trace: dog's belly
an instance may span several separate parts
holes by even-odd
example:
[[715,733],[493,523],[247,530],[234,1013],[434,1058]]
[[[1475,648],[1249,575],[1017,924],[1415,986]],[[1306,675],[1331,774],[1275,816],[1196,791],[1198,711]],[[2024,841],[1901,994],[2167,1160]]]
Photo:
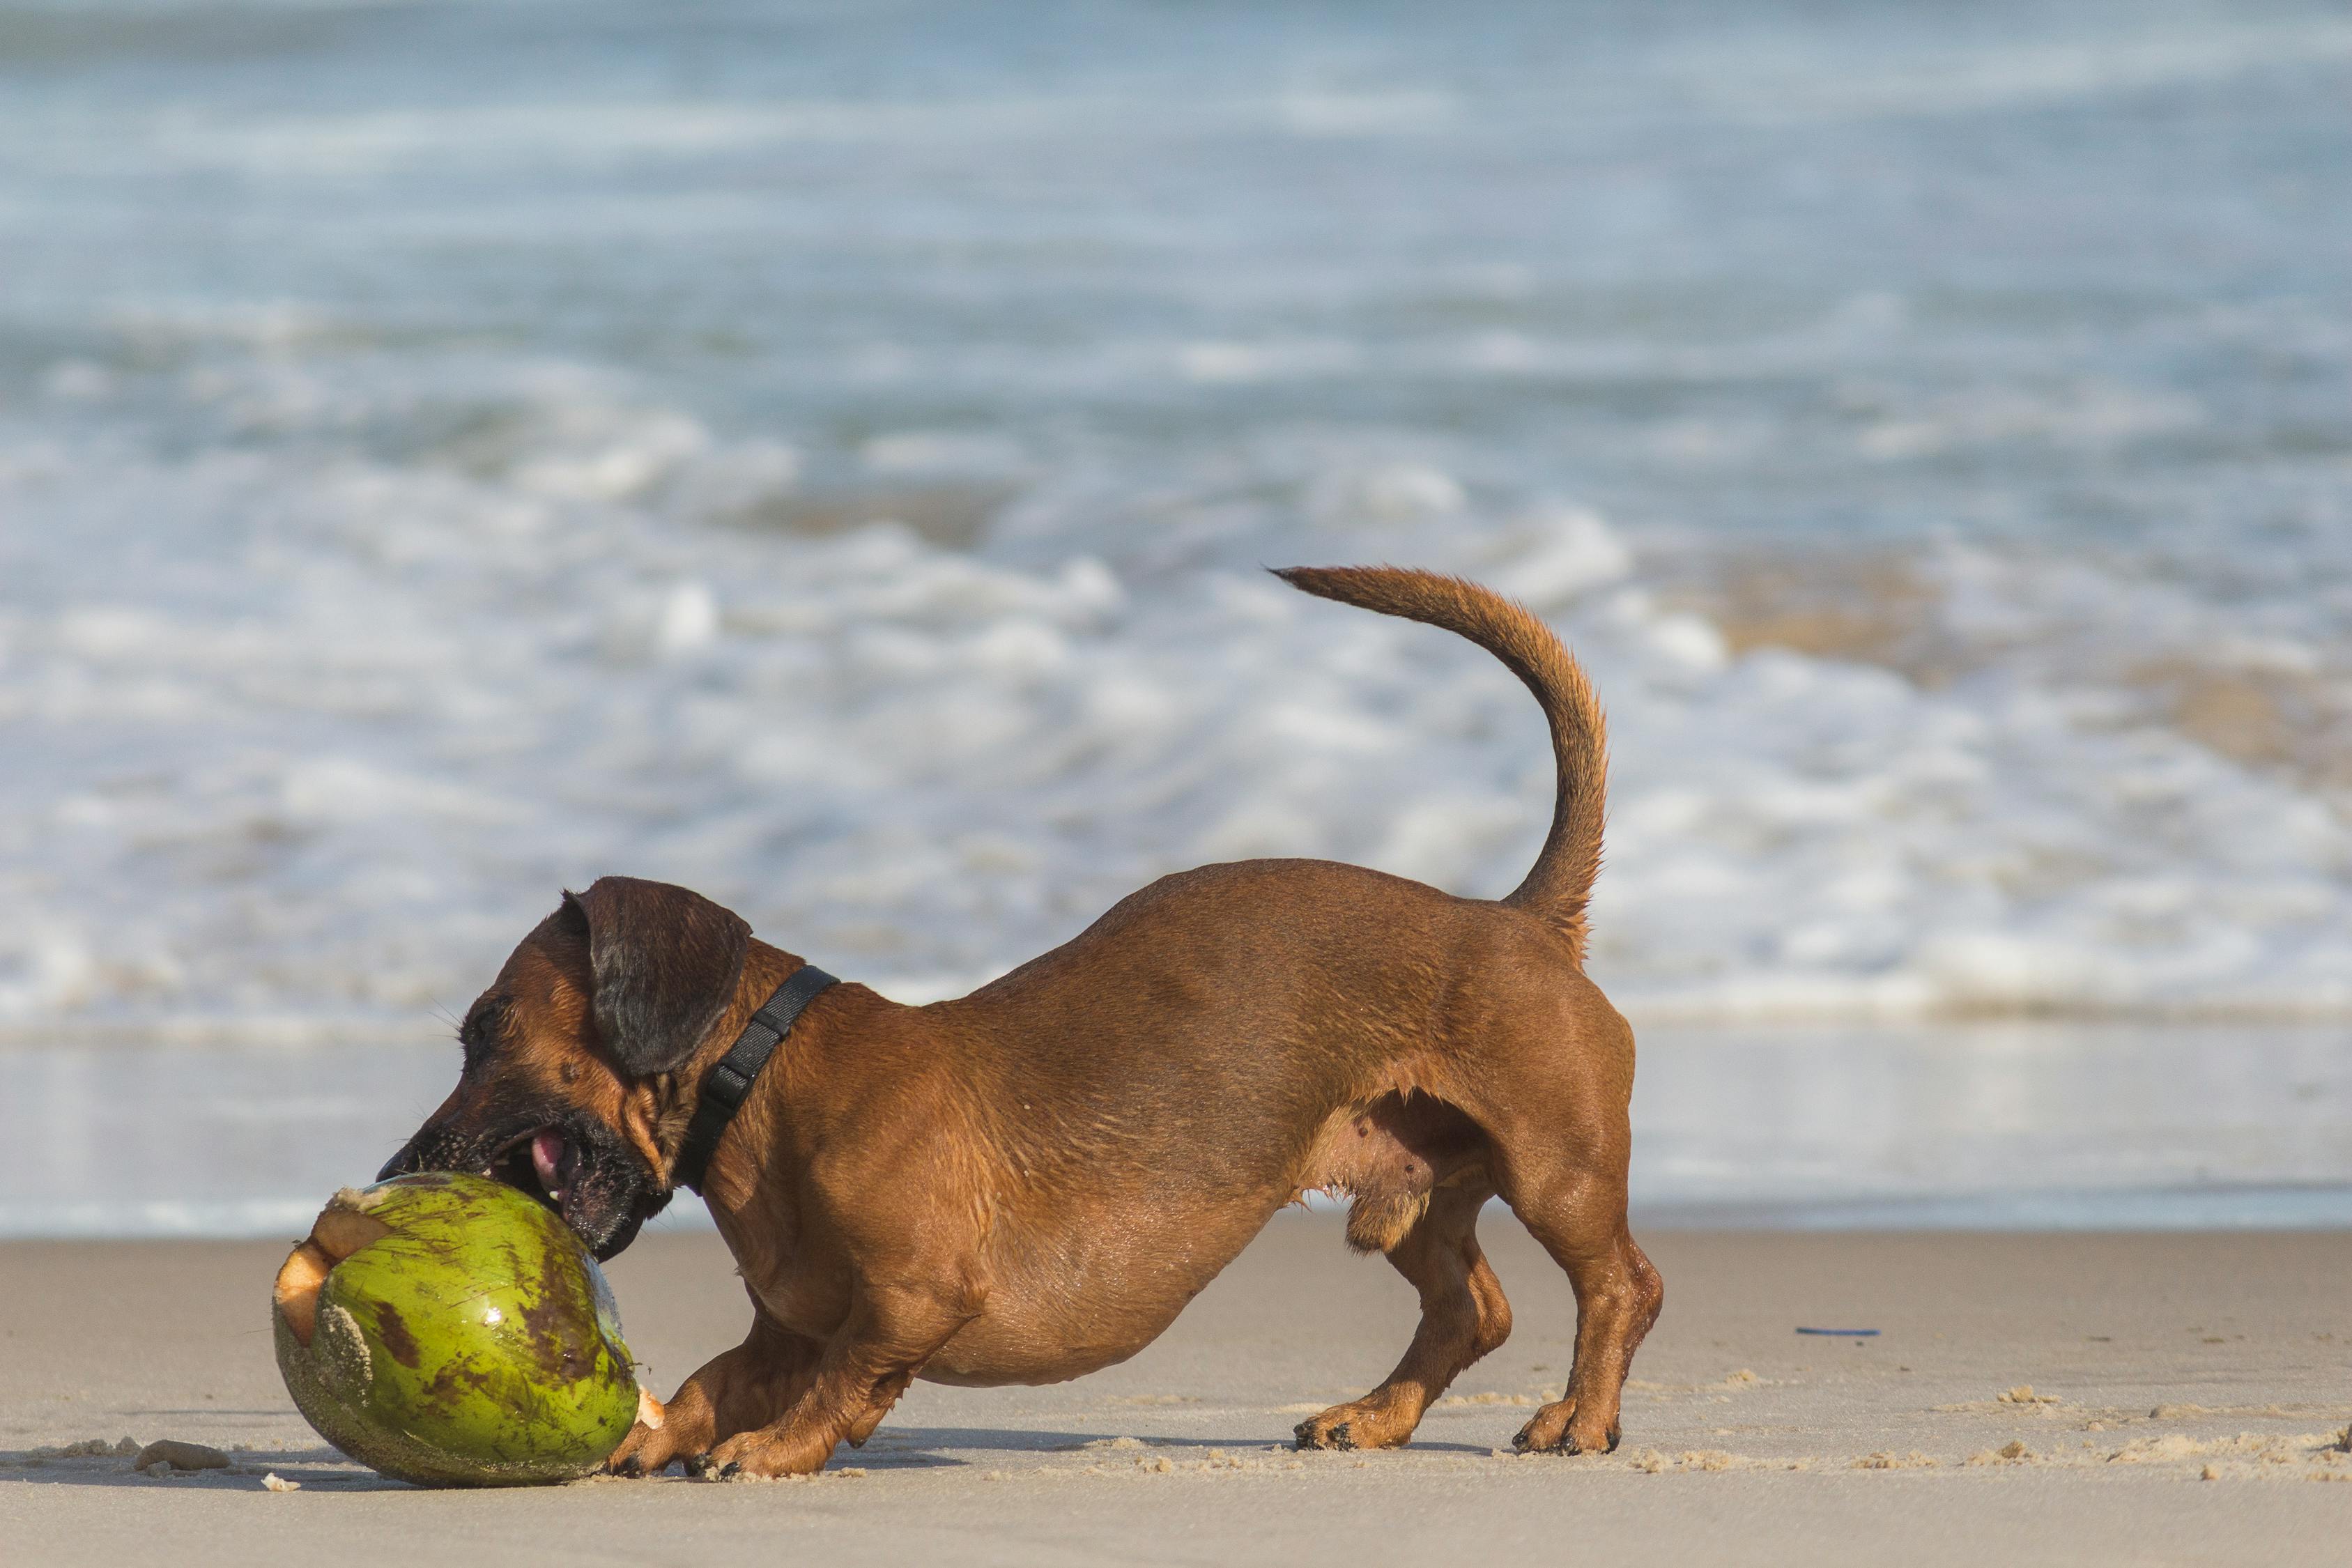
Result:
[[1160,1198],[1145,1206],[1006,1247],[992,1258],[992,1281],[983,1311],[935,1353],[920,1374],[929,1381],[971,1386],[1046,1384],[1068,1380],[1124,1361],[1149,1345],[1250,1241],[1290,1194],[1282,1190],[1255,1204],[1189,1204]]

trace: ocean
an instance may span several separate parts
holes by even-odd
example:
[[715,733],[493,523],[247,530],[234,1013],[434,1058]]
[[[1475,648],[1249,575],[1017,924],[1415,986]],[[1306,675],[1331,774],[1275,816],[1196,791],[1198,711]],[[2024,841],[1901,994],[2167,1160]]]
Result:
[[[1151,877],[1211,859],[1326,855],[1489,897],[1514,885],[1544,834],[1550,761],[1527,694],[1475,649],[1291,593],[1262,565],[1394,561],[1470,574],[1528,601],[1571,641],[1611,708],[1613,803],[1590,966],[1691,1097],[1636,1179],[1663,1207],[1933,1202],[1977,1192],[2327,1192],[2262,1211],[2352,1221],[2352,11],[2340,5],[2028,4],[859,4],[0,0],[0,1052],[22,1065],[0,1161],[0,1230],[251,1228],[359,1157],[292,1110],[265,1135],[285,1169],[194,1139],[202,1178],[33,1143],[97,1072],[180,1086],[110,1137],[142,1140],[212,1072],[285,1106],[410,1095],[455,1068],[450,1022],[561,890],[616,871],[693,885],[782,945],[910,1001],[955,994],[1064,939]],[[1754,1098],[1864,1077],[1854,1135],[1811,1159],[1731,1158]],[[1927,1162],[1952,1050],[2042,1132]]]

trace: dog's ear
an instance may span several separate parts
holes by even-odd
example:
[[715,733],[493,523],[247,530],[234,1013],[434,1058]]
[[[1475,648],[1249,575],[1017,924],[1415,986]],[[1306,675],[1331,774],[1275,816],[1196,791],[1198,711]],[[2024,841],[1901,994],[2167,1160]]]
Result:
[[580,896],[566,892],[557,920],[585,939],[593,981],[592,1016],[605,1051],[630,1074],[642,1077],[675,1071],[688,1060],[733,1000],[748,951],[750,926],[734,913],[684,888],[630,878],[606,876]]

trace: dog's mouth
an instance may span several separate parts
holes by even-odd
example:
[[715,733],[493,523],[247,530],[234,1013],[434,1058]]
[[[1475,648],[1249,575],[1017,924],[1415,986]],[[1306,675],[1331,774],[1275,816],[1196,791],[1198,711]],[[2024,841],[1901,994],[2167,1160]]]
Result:
[[493,1157],[481,1173],[535,1196],[559,1215],[564,1215],[567,1197],[576,1191],[587,1159],[582,1145],[559,1125],[551,1124],[528,1131],[513,1139]]
[[446,1127],[428,1126],[383,1169],[379,1180],[422,1170],[470,1170],[532,1196],[556,1215],[603,1262],[628,1246],[644,1222],[666,1207],[669,1195],[618,1136],[593,1121],[583,1124],[576,1121],[525,1121],[484,1138]]

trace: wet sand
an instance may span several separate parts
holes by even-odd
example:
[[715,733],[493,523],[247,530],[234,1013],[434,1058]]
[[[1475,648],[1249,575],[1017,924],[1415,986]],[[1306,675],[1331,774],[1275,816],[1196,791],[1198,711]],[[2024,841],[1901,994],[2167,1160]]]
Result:
[[[1627,1552],[1658,1563],[2241,1563],[2352,1552],[2352,1456],[2331,1448],[2352,1414],[2352,1235],[2306,1234],[1988,1236],[1660,1232],[1645,1237],[1669,1284],[1668,1310],[1636,1366],[1618,1454],[1573,1459],[1510,1457],[1508,1438],[1568,1365],[1572,1316],[1563,1280],[1504,1215],[1483,1227],[1517,1318],[1511,1342],[1466,1374],[1402,1452],[1294,1455],[1286,1441],[1295,1421],[1376,1383],[1411,1333],[1412,1294],[1382,1263],[1347,1256],[1333,1215],[1287,1214],[1154,1346],[1128,1364],[1058,1388],[967,1391],[919,1384],[870,1444],[813,1481],[715,1485],[673,1479],[497,1493],[430,1493],[384,1483],[327,1451],[293,1412],[275,1375],[263,1300],[281,1246],[253,1243],[10,1243],[0,1250],[0,1553],[22,1563],[383,1562],[728,1563],[1462,1562]],[[650,1237],[611,1268],[636,1349],[661,1391],[739,1336],[748,1313],[715,1237]],[[232,1472],[151,1480],[117,1455],[53,1457],[36,1450],[124,1436],[189,1438],[233,1450]],[[1872,1340],[1799,1336],[1797,1327],[1879,1328]]]

